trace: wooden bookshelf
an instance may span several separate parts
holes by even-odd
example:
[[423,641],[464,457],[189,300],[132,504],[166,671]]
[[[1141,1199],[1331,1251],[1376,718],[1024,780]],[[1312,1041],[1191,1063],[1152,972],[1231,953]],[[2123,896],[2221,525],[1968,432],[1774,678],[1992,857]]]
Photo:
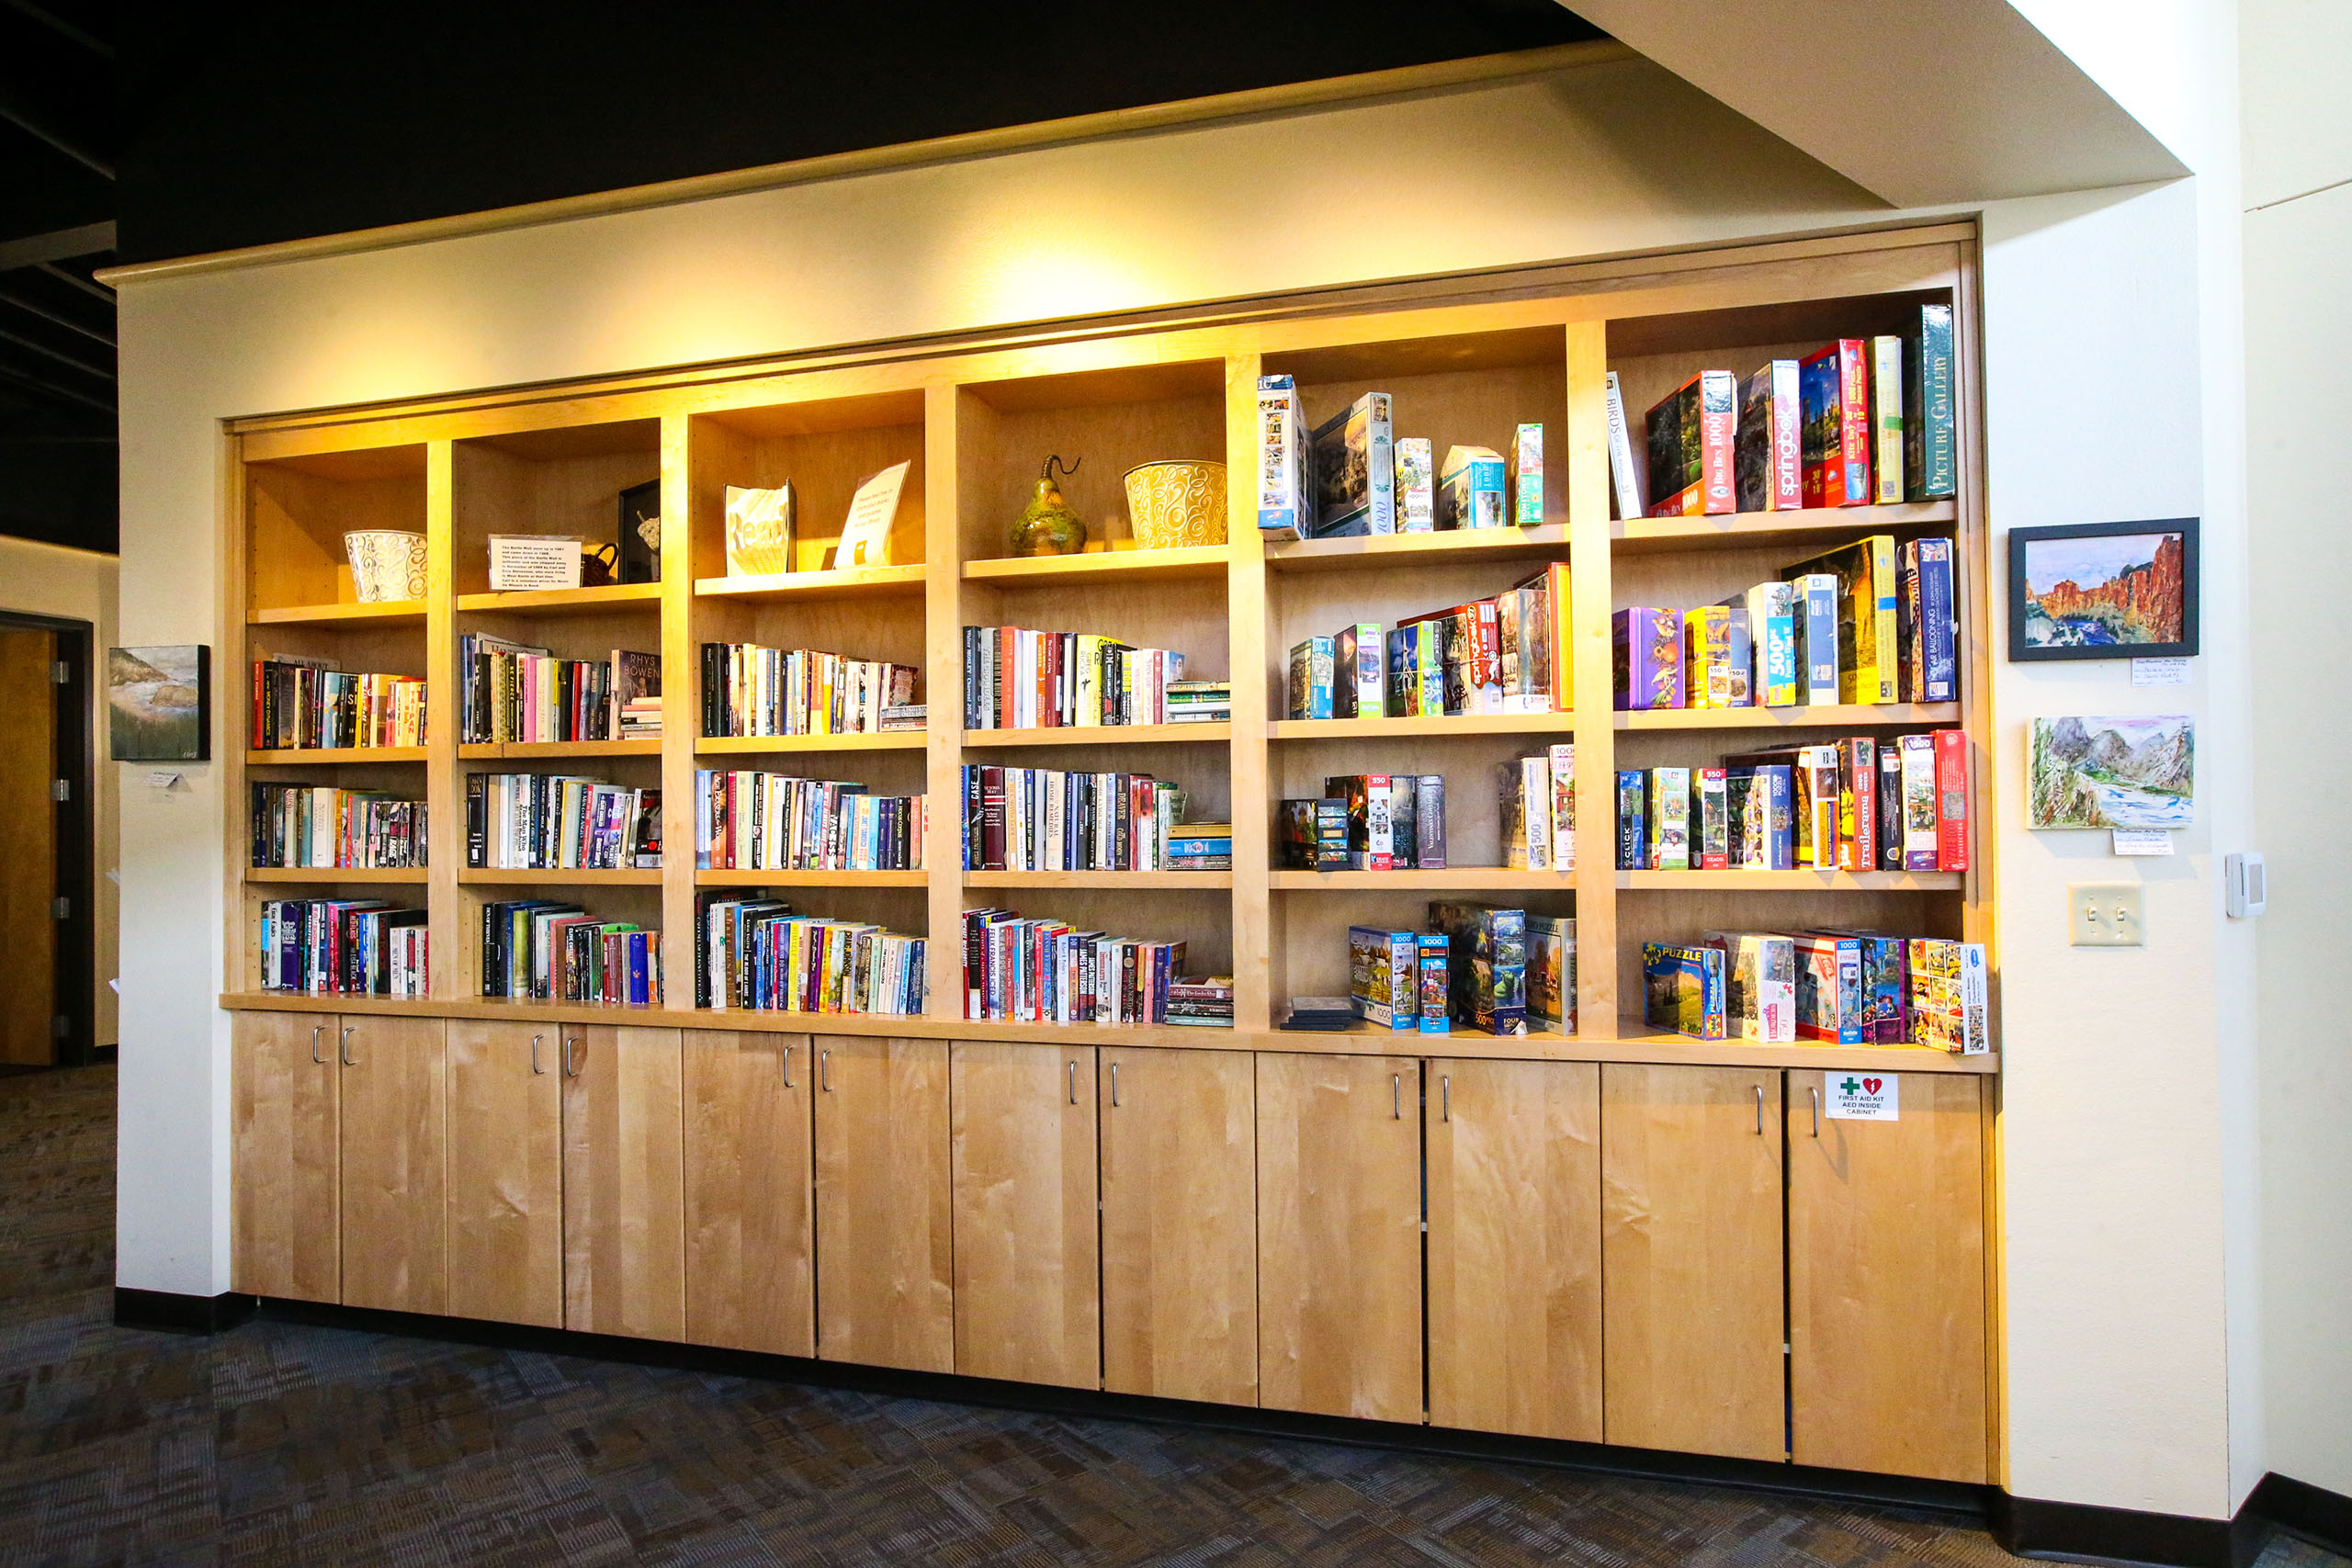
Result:
[[[1238,1028],[1120,1033],[1175,1044],[1743,1065],[1860,1061],[1854,1055],[1663,1040],[1619,1018],[1639,1005],[1639,945],[1730,925],[1860,925],[1989,942],[1992,784],[1986,739],[1988,564],[1977,453],[1973,276],[1965,241],[1944,230],[1841,239],[1776,260],[1685,258],[1638,283],[1429,287],[1342,311],[1329,302],[1089,336],[1081,330],[859,362],[819,360],[640,377],[309,418],[243,422],[222,537],[243,597],[223,618],[221,690],[242,717],[243,660],[271,651],[426,678],[436,729],[423,748],[238,751],[229,759],[224,858],[232,888],[227,991],[254,1006],[249,899],[265,887],[378,884],[413,889],[430,910],[435,953],[463,954],[479,905],[500,886],[569,886],[588,908],[659,925],[673,986],[692,975],[694,897],[707,888],[791,887],[795,909],[866,919],[941,941],[927,1016],[894,1021],[640,1010],[628,1016],[747,1028],[1050,1041],[1054,1027],[964,1021],[953,949],[963,908],[989,902],[1137,937],[1187,941],[1194,971],[1233,973]],[[1957,501],[1702,518],[1611,519],[1602,386],[1615,369],[1635,414],[1697,367],[1753,366],[1840,333],[1879,332],[1921,298],[1954,303],[1960,355],[1961,492]],[[1611,706],[1610,616],[1621,605],[1713,604],[1818,550],[1877,533],[1955,536],[1963,650],[1959,703],[1618,713]],[[1194,818],[1233,822],[1231,872],[964,872],[955,811],[933,809],[923,872],[703,872],[693,868],[695,771],[744,766],[860,781],[879,793],[956,799],[963,763],[983,761],[1150,773],[1186,788]],[[1978,828],[1969,873],[1617,872],[1609,786],[1617,766],[1698,765],[1772,741],[1956,727],[1973,737]],[[1546,425],[1544,522],[1526,527],[1267,543],[1254,528],[1255,378],[1268,370],[1293,374],[1318,420],[1371,388],[1394,394],[1396,434],[1504,448],[1518,420]],[[1578,1030],[1566,1039],[1337,1037],[1277,1030],[1292,997],[1344,990],[1345,927],[1361,919],[1419,922],[1431,897],[1510,899],[1578,921]],[[1506,589],[1551,561],[1571,562],[1574,686],[1560,712],[1302,721],[1282,718],[1290,646],[1359,620],[1384,624]],[[961,728],[961,628],[977,624],[1098,632],[1186,653],[1188,676],[1232,682],[1229,722],[990,730]],[[544,642],[569,659],[659,648],[666,668],[667,725],[660,739],[532,745],[457,745],[454,641],[462,629]],[[518,874],[462,868],[465,775],[494,769],[582,772],[664,792],[664,870]],[[920,666],[928,727],[887,734],[702,737],[698,647],[724,640],[811,648]],[[257,872],[244,866],[243,776],[412,790],[429,804],[432,869],[404,873]],[[1274,868],[1273,805],[1352,771],[1448,773],[1451,868],[1317,874]],[[488,592],[485,540],[493,532],[612,536],[617,491],[653,479],[662,486],[660,581],[525,593]],[[1489,784],[1496,766],[1530,750],[1573,739],[1583,795],[1575,871],[1500,867]],[[1218,459],[1228,468],[1227,542],[1165,550],[1136,547],[1120,475],[1154,458]],[[726,576],[724,490],[790,480],[799,494],[801,533],[785,572]],[[427,538],[426,596],[393,605],[354,604],[340,536],[351,526],[403,527]],[[1084,461],[1062,486],[1092,537],[1077,556],[1009,558],[1008,534],[1048,452]],[[833,570],[835,531],[859,479],[899,460],[910,466],[887,566]],[[444,961],[430,1002],[333,1004],[473,1017],[572,1016],[471,998],[469,964]]]
[[247,883],[261,884],[360,886],[365,885],[424,885],[429,877],[424,867],[396,868],[247,867],[243,875]]

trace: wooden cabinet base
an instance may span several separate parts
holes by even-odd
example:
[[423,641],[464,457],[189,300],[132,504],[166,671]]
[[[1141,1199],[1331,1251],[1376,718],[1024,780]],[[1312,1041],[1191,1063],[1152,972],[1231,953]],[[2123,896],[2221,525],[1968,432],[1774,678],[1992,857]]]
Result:
[[447,1312],[445,1226],[446,1022],[439,1019],[346,1018],[341,1021],[340,1116],[341,1139],[342,1302],[348,1305],[430,1314]]
[[583,1331],[670,1340],[685,1339],[680,1031],[661,1029],[587,1028],[566,1031],[563,1093],[565,1325]]
[[447,1258],[448,1312],[461,1317],[555,1327],[564,1325],[562,1097],[558,1031],[543,1026],[455,1021],[449,1026],[447,1062]]
[[818,1095],[815,1113],[816,1152],[818,1353],[823,1359],[929,1371],[953,1371],[955,1353],[948,1050],[943,1041],[818,1035]]
[[232,1280],[235,1290],[259,1295],[331,1303],[341,1299],[340,1154],[338,1024],[333,1014],[236,1013],[232,1025]]
[[805,1357],[815,1353],[811,1101],[815,1064],[806,1036],[688,1031],[684,1054],[685,1337],[696,1344]]

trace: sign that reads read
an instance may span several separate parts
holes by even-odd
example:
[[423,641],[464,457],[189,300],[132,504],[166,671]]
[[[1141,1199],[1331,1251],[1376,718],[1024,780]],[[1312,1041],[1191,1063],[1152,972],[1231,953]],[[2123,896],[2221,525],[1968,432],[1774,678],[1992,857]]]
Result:
[[1898,1077],[1893,1074],[1846,1071],[1824,1073],[1825,1113],[1832,1119],[1899,1121]]

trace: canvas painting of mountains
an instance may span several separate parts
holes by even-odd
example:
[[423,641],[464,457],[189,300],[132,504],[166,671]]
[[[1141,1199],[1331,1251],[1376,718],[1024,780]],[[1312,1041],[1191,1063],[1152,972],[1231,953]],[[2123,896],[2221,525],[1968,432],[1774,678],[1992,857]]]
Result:
[[2021,591],[2022,643],[2028,657],[2040,650],[2071,650],[2080,657],[2130,657],[2157,651],[2176,654],[2193,642],[2193,568],[2188,560],[2194,536],[2150,525],[2146,531],[2018,530],[2010,546],[2022,558],[2014,572]]
[[209,758],[209,648],[202,644],[108,649],[107,672],[110,755],[116,761],[203,761]]
[[2032,829],[2178,829],[2193,821],[2194,739],[2192,720],[2183,716],[2069,717],[2034,719],[2029,752],[2029,826]]

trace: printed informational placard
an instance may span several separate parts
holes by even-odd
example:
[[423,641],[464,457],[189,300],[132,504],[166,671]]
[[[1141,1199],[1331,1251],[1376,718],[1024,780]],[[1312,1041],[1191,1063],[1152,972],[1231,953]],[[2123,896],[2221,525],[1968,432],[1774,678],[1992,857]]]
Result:
[[2171,830],[2164,829],[2111,829],[2112,852],[2119,856],[2171,856],[2175,853]]
[[1831,1119],[1899,1121],[1898,1075],[1842,1071],[1824,1073],[1824,1113]]
[[2132,684],[2137,687],[2185,686],[2190,683],[2189,660],[2187,657],[2132,659]]

